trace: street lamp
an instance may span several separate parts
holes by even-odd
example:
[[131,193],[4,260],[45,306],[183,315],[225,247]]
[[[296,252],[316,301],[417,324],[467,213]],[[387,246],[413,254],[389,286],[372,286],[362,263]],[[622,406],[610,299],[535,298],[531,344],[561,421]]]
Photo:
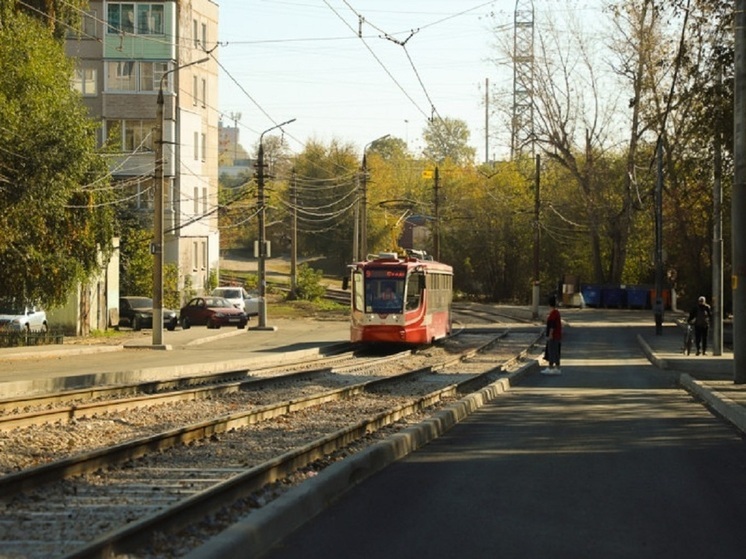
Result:
[[264,176],[264,157],[263,138],[266,133],[291,123],[297,119],[293,118],[272,127],[262,132],[259,141],[257,168],[258,198],[259,211],[258,250],[258,255],[259,305],[258,326],[251,329],[262,330],[274,330],[277,328],[271,327],[267,327],[266,322],[267,315],[266,294],[266,265],[265,261],[269,254],[269,244],[266,240],[265,209]]
[[362,175],[361,179],[362,183],[362,193],[361,197],[362,205],[360,213],[360,234],[361,240],[360,245],[361,259],[367,259],[367,149],[376,142],[389,138],[391,134],[387,134],[370,142],[364,146],[362,164]]
[[164,109],[163,87],[165,78],[171,73],[190,66],[208,61],[210,57],[206,57],[171,69],[163,73],[160,80],[158,93],[155,135],[154,204],[154,239],[151,245],[151,252],[154,256],[153,279],[153,306],[152,347],[158,349],[167,349],[163,344],[163,257],[164,235],[163,219],[164,207],[163,133]]

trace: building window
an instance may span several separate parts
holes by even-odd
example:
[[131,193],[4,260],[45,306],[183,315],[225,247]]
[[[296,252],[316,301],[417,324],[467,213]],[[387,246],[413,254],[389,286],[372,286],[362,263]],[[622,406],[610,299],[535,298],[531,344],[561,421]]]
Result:
[[97,96],[97,72],[95,68],[76,68],[73,77],[73,88],[84,96]]
[[152,209],[154,206],[154,193],[155,193],[153,181],[152,179],[138,179],[136,182],[136,190],[137,194],[135,198],[135,204],[138,209]]
[[201,159],[203,162],[206,161],[206,147],[207,143],[206,138],[206,134],[202,133],[204,134],[201,134]]
[[89,11],[84,13],[82,23],[82,30],[85,38],[98,38],[97,29],[97,15],[96,11]]
[[107,31],[112,34],[129,33],[134,33],[135,27],[135,15],[134,4],[130,3],[112,3],[107,6],[108,14],[108,26]]
[[199,264],[199,257],[198,244],[195,240],[193,243],[193,271],[197,271]]
[[193,34],[194,48],[199,47],[198,25],[198,21],[195,18],[193,21]]
[[143,35],[164,35],[164,8],[163,4],[137,3],[108,3],[107,8],[107,34],[118,34],[125,33]]
[[[140,77],[139,82],[139,91],[157,91],[159,88],[161,83],[161,79],[168,70],[169,64],[165,62],[140,62],[138,63]],[[164,89],[166,85],[164,82]]]
[[208,199],[207,188],[203,186],[202,193],[202,213],[206,215],[208,212]]
[[153,131],[156,125],[156,120],[106,120],[106,135],[108,142],[112,143],[114,147],[120,146],[120,152],[144,152],[153,151]]
[[106,85],[108,90],[123,91],[136,91],[137,86],[136,73],[137,75],[136,63],[132,61],[115,61],[106,63],[107,75]]
[[[157,91],[160,86],[161,79],[170,67],[170,62],[128,61],[107,61],[106,66],[106,91],[134,92],[145,91]],[[170,80],[166,79],[164,83],[164,90],[170,91]]]
[[164,8],[162,4],[137,4],[137,32],[141,35],[162,35],[164,32]]
[[195,107],[198,103],[198,77],[195,75],[193,75],[193,104]]
[[201,38],[202,36],[202,47],[206,52],[207,48],[207,25],[203,23],[201,26],[202,33]]
[[199,146],[199,132],[194,131],[194,160],[197,161],[199,160],[199,153],[200,155]]
[[201,98],[202,103],[202,107],[205,108],[206,106],[207,83],[207,81],[204,77],[201,81],[202,89],[202,100]]
[[199,214],[199,189],[198,187],[194,187],[193,192],[193,211],[195,215]]

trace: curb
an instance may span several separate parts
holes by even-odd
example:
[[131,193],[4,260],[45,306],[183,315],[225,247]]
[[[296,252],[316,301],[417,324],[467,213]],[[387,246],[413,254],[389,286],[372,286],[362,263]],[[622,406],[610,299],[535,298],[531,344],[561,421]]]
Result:
[[679,385],[688,392],[701,400],[709,407],[739,430],[742,433],[746,434],[746,412],[743,407],[721,393],[705,387],[703,383],[693,378],[686,373],[682,373],[679,377]]
[[446,408],[431,418],[407,429],[386,440],[376,444],[356,455],[331,465],[314,478],[303,483],[267,505],[245,517],[185,556],[185,559],[212,559],[216,557],[258,557],[322,511],[350,489],[395,461],[404,457],[443,434],[459,422],[501,394],[509,391],[510,387],[526,375],[539,367],[537,360],[531,360],[515,372],[464,398]]
[[[280,365],[290,362],[318,356],[323,351],[335,350],[340,347],[345,347],[346,343],[334,343],[315,348],[287,352],[277,355],[255,356],[230,361],[210,362],[200,362],[132,370],[115,371],[104,373],[93,373],[71,376],[46,378],[27,381],[22,380],[0,383],[0,398],[7,398],[19,395],[37,394],[107,385],[179,378],[185,376],[222,373],[235,369],[244,369],[251,370],[265,366]],[[122,346],[108,346],[120,350]]]
[[643,335],[638,334],[637,337],[638,342],[646,356],[649,361],[657,367],[661,369],[670,369],[669,364],[667,360],[663,358],[658,357],[652,350],[648,344],[642,336]]

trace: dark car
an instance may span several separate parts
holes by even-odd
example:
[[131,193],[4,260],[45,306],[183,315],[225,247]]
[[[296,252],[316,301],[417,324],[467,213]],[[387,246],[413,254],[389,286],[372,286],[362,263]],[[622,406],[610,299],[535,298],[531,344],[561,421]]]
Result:
[[230,301],[222,297],[206,296],[192,298],[180,311],[179,318],[182,328],[186,329],[193,325],[205,325],[209,328],[219,328],[223,326],[235,326],[240,329],[245,328],[248,322],[248,317],[246,313],[233,305]]
[[[135,330],[140,330],[143,328],[152,328],[153,322],[153,302],[151,298],[135,296],[129,296],[125,297],[121,297],[119,303],[119,319],[118,326],[128,326]],[[177,313],[172,310],[163,308],[163,324],[169,331],[173,331],[176,327],[178,323]]]

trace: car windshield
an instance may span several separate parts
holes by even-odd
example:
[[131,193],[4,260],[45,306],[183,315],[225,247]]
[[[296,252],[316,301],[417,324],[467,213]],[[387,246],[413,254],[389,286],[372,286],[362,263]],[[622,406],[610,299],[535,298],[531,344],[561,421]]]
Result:
[[223,297],[233,299],[242,299],[241,289],[226,289],[218,291],[214,294]]
[[221,297],[215,297],[211,298],[207,298],[206,303],[208,307],[214,307],[218,308],[233,307],[231,303],[225,299]]
[[152,308],[152,299],[146,298],[139,298],[135,299],[129,299],[130,307],[137,309],[148,309]]
[[10,301],[4,300],[0,302],[0,314],[14,315],[25,314],[25,309],[23,305]]

